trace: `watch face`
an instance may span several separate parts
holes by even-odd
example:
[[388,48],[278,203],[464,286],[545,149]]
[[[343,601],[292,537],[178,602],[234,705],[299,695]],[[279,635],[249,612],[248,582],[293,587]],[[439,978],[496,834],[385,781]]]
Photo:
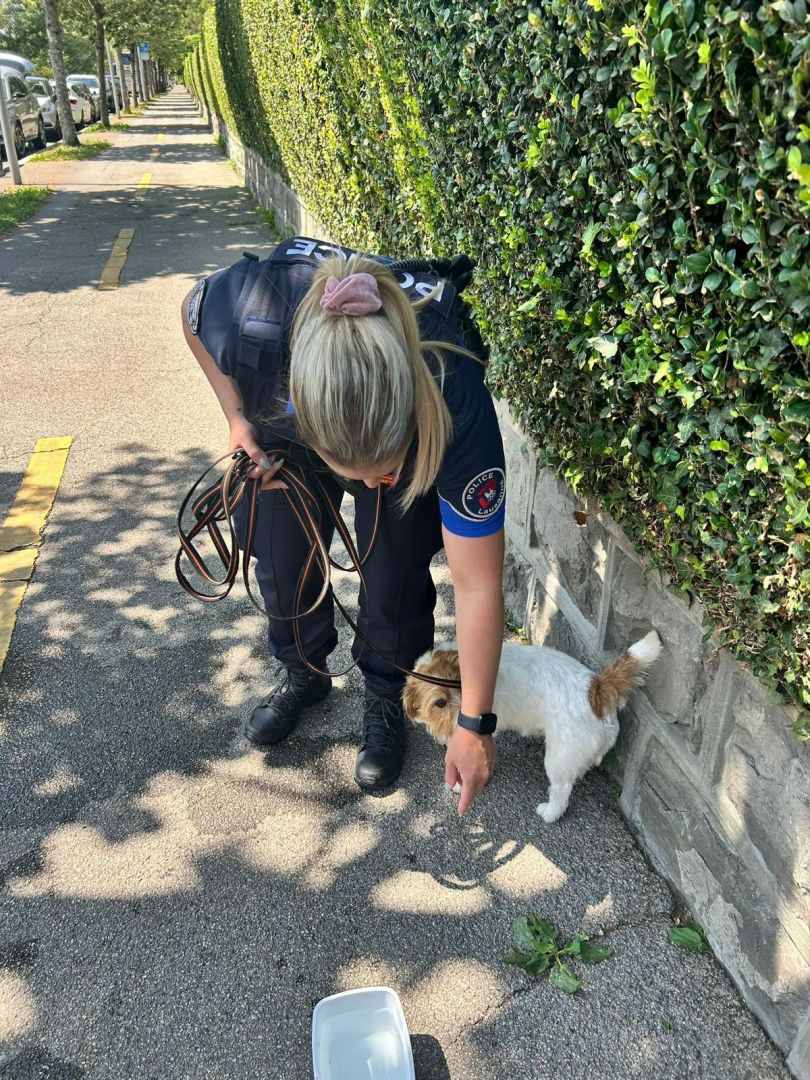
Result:
[[492,734],[496,729],[497,717],[492,713],[482,715],[479,722],[479,733],[484,734]]

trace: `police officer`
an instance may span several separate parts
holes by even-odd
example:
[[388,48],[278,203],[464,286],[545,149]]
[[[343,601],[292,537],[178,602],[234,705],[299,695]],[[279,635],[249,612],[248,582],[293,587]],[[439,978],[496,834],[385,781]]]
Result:
[[[375,651],[356,639],[352,650],[367,684],[355,778],[361,789],[391,786],[401,771],[406,739],[401,694],[403,676],[392,664],[409,669],[433,645],[435,592],[429,562],[443,544],[452,574],[462,686],[460,721],[446,751],[445,782],[463,786],[458,812],[463,813],[490,777],[495,765],[493,699],[503,631],[504,457],[494,406],[483,381],[481,357],[465,347],[477,340],[458,295],[470,272],[452,282],[454,263],[439,265],[444,277],[422,263],[398,263],[303,237],[283,241],[264,261],[248,253],[234,265],[198,281],[182,304],[185,337],[219,400],[229,426],[229,452],[241,447],[256,464],[251,474],[263,480],[253,547],[257,580],[269,614],[268,645],[281,666],[281,679],[247,722],[245,734],[257,746],[275,745],[290,735],[303,711],[329,694],[332,680],[304,666],[290,622],[273,616],[290,616],[308,549],[276,473],[282,461],[269,450],[286,430],[319,466],[318,498],[338,507],[347,489],[355,495],[355,525],[359,551],[365,551],[374,528],[377,486],[386,480],[376,541],[364,568],[365,590],[360,599],[359,629]],[[321,670],[337,642],[331,594],[300,622],[300,637],[306,658]],[[311,578],[300,604],[304,612],[320,588]],[[320,527],[328,548],[333,532],[325,506]]]

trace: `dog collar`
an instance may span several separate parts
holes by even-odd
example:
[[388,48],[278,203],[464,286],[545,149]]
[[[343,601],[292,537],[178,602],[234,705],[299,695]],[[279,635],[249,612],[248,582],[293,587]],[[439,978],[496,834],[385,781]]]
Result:
[[495,732],[497,723],[497,716],[493,713],[485,713],[478,716],[468,716],[459,711],[457,722],[459,726],[481,735],[490,735]]

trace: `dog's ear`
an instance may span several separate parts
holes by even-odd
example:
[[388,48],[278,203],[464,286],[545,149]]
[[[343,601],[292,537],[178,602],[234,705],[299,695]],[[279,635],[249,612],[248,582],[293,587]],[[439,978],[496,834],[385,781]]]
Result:
[[419,693],[419,689],[415,679],[411,678],[406,681],[403,691],[402,697],[403,707],[407,716],[414,721],[418,715]]

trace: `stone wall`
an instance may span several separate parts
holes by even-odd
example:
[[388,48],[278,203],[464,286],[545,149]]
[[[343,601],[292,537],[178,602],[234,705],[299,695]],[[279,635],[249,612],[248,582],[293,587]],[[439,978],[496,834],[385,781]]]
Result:
[[623,715],[618,751],[621,805],[652,860],[704,926],[713,949],[772,1038],[785,1051],[795,1076],[810,1079],[810,744],[797,742],[789,729],[793,716],[775,704],[744,668],[709,637],[700,604],[689,605],[669,591],[660,575],[650,569],[614,521],[593,503],[581,500],[550,472],[541,469],[503,401],[497,406],[506,449],[508,483],[506,603],[533,642],[559,647],[597,668],[653,627],[665,646],[644,691],[637,693]]
[[217,114],[210,114],[207,121],[213,132],[222,139],[228,156],[235,164],[247,187],[253,194],[261,206],[272,209],[275,217],[276,227],[281,237],[298,234],[315,238],[328,239],[323,229],[305,207],[297,195],[264,161],[255,151],[243,145]]
[[[712,948],[769,1034],[788,1056],[788,1063],[799,1080],[810,1080],[810,744],[797,743],[789,729],[791,714],[773,703],[745,669],[708,637],[700,604],[688,605],[669,591],[660,575],[650,570],[619,527],[593,503],[582,501],[550,472],[538,468],[531,449],[501,401],[498,410],[506,449],[508,482],[505,590],[507,607],[532,641],[557,647],[598,668],[653,627],[660,635],[664,650],[646,685],[624,712],[618,749],[621,806],[653,862],[706,928]],[[215,117],[209,120],[261,204],[273,208],[281,234],[326,235],[292,190]]]

